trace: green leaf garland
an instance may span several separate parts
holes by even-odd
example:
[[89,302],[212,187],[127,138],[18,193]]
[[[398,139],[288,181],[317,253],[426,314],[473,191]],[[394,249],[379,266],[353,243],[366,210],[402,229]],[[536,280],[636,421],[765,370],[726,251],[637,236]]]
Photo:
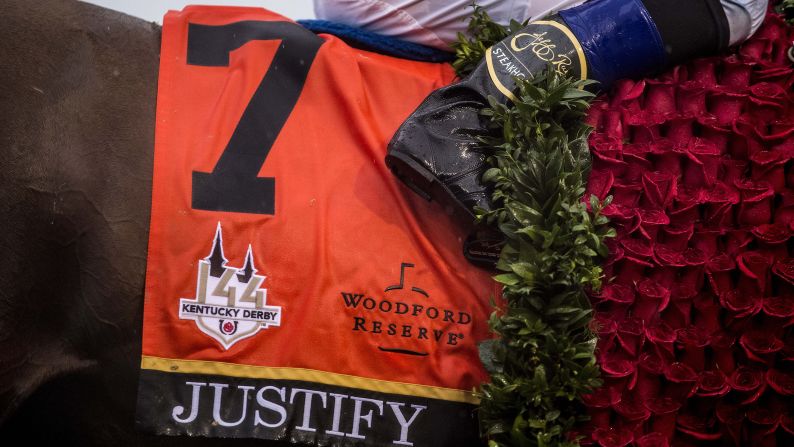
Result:
[[[503,285],[503,299],[489,319],[490,328],[498,338],[481,343],[480,356],[491,377],[491,382],[481,385],[479,414],[482,431],[491,446],[576,446],[578,440],[571,434],[576,425],[588,418],[578,397],[601,385],[594,352],[597,340],[589,328],[592,312],[586,291],[600,289],[603,273],[599,262],[609,253],[604,239],[616,236],[601,211],[612,199],[601,202],[595,197],[583,201],[590,162],[587,138],[591,129],[583,121],[593,95],[583,89],[594,81],[575,81],[549,70],[529,80],[518,80],[517,102],[505,106],[491,98],[489,107],[482,112],[489,120],[495,137],[482,138],[482,143],[489,148],[489,167],[482,181],[492,184],[494,209],[488,213],[478,209],[479,220],[500,230],[507,240],[496,268],[501,272],[493,278]],[[464,75],[473,69],[490,46],[522,27],[515,21],[508,28],[494,23],[481,8],[476,7],[468,28],[476,38],[468,39],[461,34],[455,46],[458,58],[454,65],[459,74]]]

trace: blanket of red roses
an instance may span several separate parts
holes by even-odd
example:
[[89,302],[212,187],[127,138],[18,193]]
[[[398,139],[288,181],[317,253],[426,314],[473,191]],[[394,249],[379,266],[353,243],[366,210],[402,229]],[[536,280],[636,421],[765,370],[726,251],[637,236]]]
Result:
[[594,163],[587,192],[603,199],[611,193],[615,200],[605,211],[618,232],[604,270],[612,282],[591,298],[595,311],[594,328],[599,336],[597,355],[606,385],[585,399],[591,418],[583,445],[652,447],[703,445],[792,446],[794,441],[794,247],[794,71],[786,53],[794,38],[794,30],[772,11],[756,35],[729,55],[702,59],[675,68],[654,79],[620,82],[609,95],[594,102],[588,120],[596,128],[590,140]]

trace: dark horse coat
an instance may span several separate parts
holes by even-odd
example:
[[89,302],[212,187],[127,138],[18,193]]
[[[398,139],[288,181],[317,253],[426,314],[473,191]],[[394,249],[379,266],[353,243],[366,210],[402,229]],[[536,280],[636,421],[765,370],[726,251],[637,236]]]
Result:
[[0,11],[0,269],[0,443],[12,439],[66,445],[216,445],[223,441],[145,436],[134,432],[134,415],[141,344],[142,307],[149,219],[160,29],[157,25],[84,3],[62,0],[1,0]]

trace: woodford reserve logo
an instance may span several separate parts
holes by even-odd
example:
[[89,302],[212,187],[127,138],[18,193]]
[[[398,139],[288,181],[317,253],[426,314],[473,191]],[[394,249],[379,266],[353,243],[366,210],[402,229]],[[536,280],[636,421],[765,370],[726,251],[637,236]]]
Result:
[[[352,330],[361,334],[368,334],[379,337],[381,344],[377,347],[380,351],[417,356],[427,356],[427,344],[456,346],[465,337],[461,327],[471,325],[472,318],[469,313],[457,310],[444,309],[429,302],[430,296],[425,290],[414,285],[410,286],[406,285],[406,270],[415,266],[410,263],[401,263],[400,282],[385,288],[383,297],[374,297],[359,293],[341,292],[341,297],[346,307],[357,311],[352,320]],[[409,349],[394,347],[405,344],[405,339],[414,339],[413,348]],[[413,322],[396,322],[388,320],[396,317],[409,317]]]
[[243,267],[239,269],[227,266],[227,260],[224,255],[221,226],[218,222],[212,249],[208,257],[199,261],[196,298],[181,298],[179,305],[179,319],[194,320],[201,331],[218,341],[227,350],[238,341],[251,337],[261,330],[273,326],[280,326],[281,318],[281,306],[266,306],[267,289],[259,288],[267,277],[257,275],[251,246],[249,245]]

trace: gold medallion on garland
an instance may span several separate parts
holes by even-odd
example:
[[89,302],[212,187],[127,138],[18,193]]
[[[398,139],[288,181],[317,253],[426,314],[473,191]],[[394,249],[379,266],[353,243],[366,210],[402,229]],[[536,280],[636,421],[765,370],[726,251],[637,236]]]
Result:
[[[492,446],[599,445],[604,447],[723,446],[794,446],[794,332],[794,108],[792,63],[788,57],[794,32],[772,7],[761,29],[743,45],[717,57],[695,60],[650,79],[619,82],[611,91],[593,101],[574,83],[551,74],[520,84],[520,101],[507,107],[495,103],[487,112],[494,126],[502,128],[501,137],[484,142],[494,148],[485,180],[494,184],[497,209],[481,218],[498,227],[507,238],[496,279],[504,284],[505,298],[491,318],[492,331],[500,337],[482,346],[482,359],[492,374],[492,382],[483,386],[480,413],[483,431]],[[478,11],[471,23],[480,39],[458,43],[456,68],[463,73],[477,62],[487,47],[510,33]],[[588,181],[587,129],[582,120],[594,128],[588,142],[592,168]],[[599,271],[606,244],[610,253]],[[617,232],[608,231],[607,217]]]

